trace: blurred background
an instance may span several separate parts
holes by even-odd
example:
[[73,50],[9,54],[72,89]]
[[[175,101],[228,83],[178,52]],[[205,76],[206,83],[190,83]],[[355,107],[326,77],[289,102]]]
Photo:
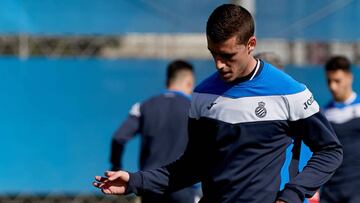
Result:
[[[258,43],[255,53],[266,51],[274,52],[280,57],[286,72],[309,87],[320,105],[324,105],[330,98],[322,67],[329,56],[341,54],[350,58],[354,64],[355,85],[353,90],[360,91],[360,70],[357,66],[360,62],[360,0],[324,0],[320,1],[302,0],[245,0],[241,1],[200,0],[196,1],[188,0],[177,1],[165,0],[65,0],[60,1],[44,0],[0,0],[0,135],[2,141],[0,159],[0,202],[101,202],[132,201],[132,197],[122,198],[104,197],[91,186],[94,175],[102,173],[109,168],[110,141],[113,133],[126,116],[131,105],[165,89],[165,72],[167,63],[173,59],[180,58],[189,60],[194,64],[198,83],[215,70],[214,65],[206,46],[205,26],[207,18],[213,9],[224,3],[235,3],[243,5],[255,15]],[[125,156],[125,168],[132,172],[138,170],[139,139],[135,139],[127,146]],[[301,166],[305,163],[310,154],[306,148],[302,155]],[[283,181],[287,182],[287,173],[283,170]]]

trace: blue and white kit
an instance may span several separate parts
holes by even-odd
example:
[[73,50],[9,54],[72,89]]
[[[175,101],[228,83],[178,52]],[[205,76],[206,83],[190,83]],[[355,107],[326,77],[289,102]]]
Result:
[[354,91],[350,98],[344,102],[331,101],[323,109],[324,114],[331,124],[334,130],[344,147],[343,148],[344,153],[343,162],[332,178],[326,183],[322,189],[321,196],[321,202],[346,202],[355,203],[360,202],[360,124],[360,98]]
[[[147,191],[163,194],[198,182],[202,182],[203,196],[199,203],[274,203],[277,198],[292,203],[302,202],[304,198],[313,195],[317,189],[329,179],[342,161],[342,148],[336,136],[327,120],[319,110],[319,106],[311,93],[305,86],[271,65],[259,60],[257,65],[250,75],[233,82],[227,83],[221,80],[217,72],[202,82],[194,91],[189,116],[189,142],[186,150],[181,158],[170,164],[158,169],[131,173],[128,187],[126,192],[140,194]],[[313,154],[306,167],[288,183],[283,191],[279,191],[280,183],[280,171],[284,163],[286,150],[295,136],[300,136],[307,146],[312,150]]]

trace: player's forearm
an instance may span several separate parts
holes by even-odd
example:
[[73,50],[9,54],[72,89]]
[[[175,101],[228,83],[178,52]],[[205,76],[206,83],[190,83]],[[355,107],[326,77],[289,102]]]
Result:
[[129,173],[129,181],[125,191],[125,194],[129,194],[133,193],[137,195],[141,195],[143,190],[143,178],[141,172],[139,171],[140,172],[133,173]]
[[163,169],[164,168],[160,168],[158,169],[145,171],[141,171],[134,173],[130,173],[130,177],[128,185],[126,192],[126,194],[135,193],[135,194],[140,196],[144,193],[148,193],[148,192],[160,194],[164,194],[164,193],[169,187],[169,175],[168,171]]
[[311,197],[316,191],[320,187],[329,180],[341,163],[343,154],[341,145],[328,121],[326,119],[319,111],[310,117],[298,120],[291,123],[293,136],[300,136],[304,142],[311,150],[314,153],[301,173],[297,174],[291,181],[291,182],[285,185],[285,189],[281,193],[279,198],[288,202],[302,202],[304,198]]
[[136,194],[140,195],[144,192],[149,192],[161,194],[178,190],[185,187],[190,186],[200,181],[199,176],[201,169],[202,165],[201,163],[204,158],[204,150],[199,147],[203,141],[199,135],[199,131],[197,126],[197,121],[189,118],[189,141],[186,149],[183,155],[176,161],[158,169],[143,171],[138,172],[130,175],[130,180],[128,189],[128,193],[132,192]]
[[110,155],[111,170],[113,171],[120,170],[122,167],[122,156],[124,149],[124,145],[116,141],[118,140],[113,139],[112,141]]
[[153,193],[162,194],[175,191],[192,185],[200,181],[199,180],[191,166],[195,166],[192,164],[186,164],[186,157],[183,156],[178,160],[166,166],[157,169],[135,172],[137,173],[130,173],[130,178],[126,194],[133,193],[140,195],[149,192]]
[[122,157],[125,145],[139,130],[139,118],[134,116],[130,115],[123,123],[120,127],[114,134],[112,139],[110,156],[111,170],[118,170],[122,169]]
[[306,166],[303,171],[296,176],[290,183],[286,184],[285,189],[281,192],[280,199],[284,200],[288,202],[303,202],[304,198],[308,198],[314,195],[317,190],[331,178],[335,171],[340,165],[342,161],[342,149],[340,145],[336,145],[318,152],[315,152],[312,157],[308,162]]

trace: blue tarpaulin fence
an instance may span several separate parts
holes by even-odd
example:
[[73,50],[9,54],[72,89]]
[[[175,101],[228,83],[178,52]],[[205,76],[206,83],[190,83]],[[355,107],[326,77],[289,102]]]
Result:
[[[92,192],[91,182],[95,174],[99,174],[109,167],[108,159],[111,136],[120,123],[127,115],[128,110],[134,102],[140,101],[152,95],[163,91],[165,82],[164,78],[167,61],[163,60],[111,60],[89,59],[59,59],[31,58],[25,61],[14,58],[3,58],[0,61],[0,132],[2,143],[0,161],[1,165],[0,170],[0,193],[19,192],[49,192],[53,191],[78,193],[79,192]],[[309,68],[301,68],[287,67],[286,71],[299,80],[304,82],[312,91],[320,104],[324,104],[330,97],[323,74],[323,70],[319,67]],[[127,147],[125,157],[125,167],[131,171],[137,170],[138,150],[139,140],[137,139]],[[214,71],[213,61],[192,61],[196,67],[197,79],[201,80]],[[354,85],[355,89],[359,91],[360,84],[358,79]],[[360,77],[360,69],[355,69],[355,78]],[[309,153],[305,152],[307,158]]]

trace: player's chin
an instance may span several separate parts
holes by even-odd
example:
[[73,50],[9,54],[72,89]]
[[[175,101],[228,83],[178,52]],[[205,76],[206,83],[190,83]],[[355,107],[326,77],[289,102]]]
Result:
[[344,100],[344,99],[343,95],[339,94],[333,94],[333,96],[336,101],[340,101]]
[[225,82],[233,82],[234,80],[231,74],[220,74],[220,78]]

